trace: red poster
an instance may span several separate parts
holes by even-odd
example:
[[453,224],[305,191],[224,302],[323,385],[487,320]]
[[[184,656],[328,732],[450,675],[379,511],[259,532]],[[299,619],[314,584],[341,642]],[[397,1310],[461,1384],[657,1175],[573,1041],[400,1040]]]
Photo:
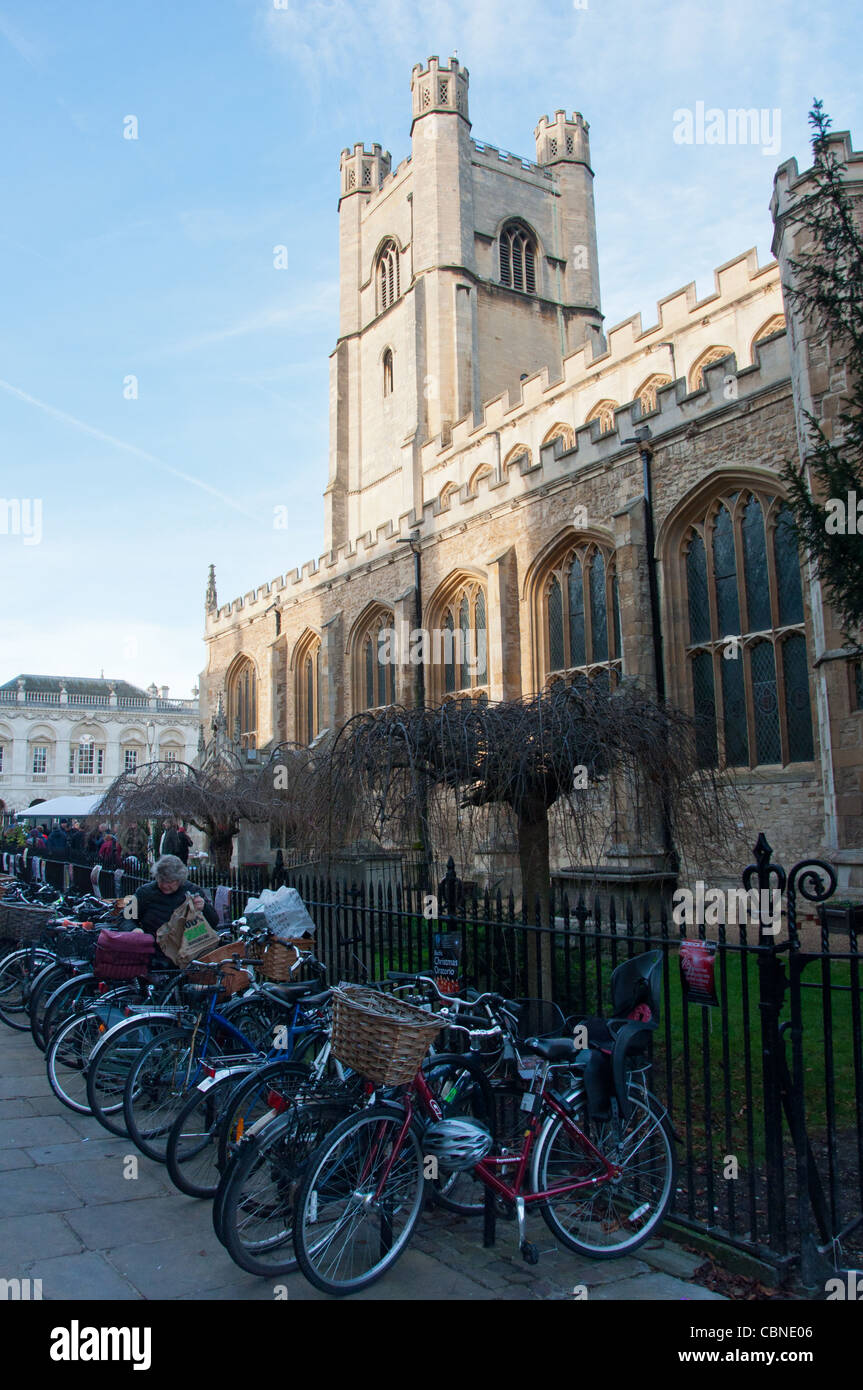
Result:
[[685,1002],[718,1007],[719,1002],[716,990],[715,973],[716,947],[714,943],[702,941],[683,941],[680,947],[680,967]]

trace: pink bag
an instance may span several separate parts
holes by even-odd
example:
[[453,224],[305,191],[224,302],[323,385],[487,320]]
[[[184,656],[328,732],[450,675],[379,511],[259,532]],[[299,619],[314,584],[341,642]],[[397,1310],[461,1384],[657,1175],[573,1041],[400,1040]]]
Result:
[[106,928],[100,931],[96,947],[94,962],[94,972],[98,979],[125,980],[147,976],[155,947],[154,937],[144,932],[126,932]]

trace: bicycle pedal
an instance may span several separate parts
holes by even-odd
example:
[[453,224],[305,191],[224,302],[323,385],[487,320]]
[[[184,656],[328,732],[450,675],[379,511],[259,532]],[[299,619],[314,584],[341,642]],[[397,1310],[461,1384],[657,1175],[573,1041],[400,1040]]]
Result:
[[523,1260],[528,1264],[532,1266],[538,1265],[540,1256],[538,1248],[532,1242],[524,1241],[521,1246],[520,1249]]

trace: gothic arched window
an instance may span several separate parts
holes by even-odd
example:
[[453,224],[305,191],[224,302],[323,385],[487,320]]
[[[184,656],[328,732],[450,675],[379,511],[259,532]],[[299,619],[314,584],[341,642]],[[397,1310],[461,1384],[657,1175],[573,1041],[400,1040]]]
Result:
[[588,424],[594,420],[599,420],[601,434],[613,431],[615,427],[615,411],[618,407],[618,403],[609,399],[605,399],[596,403],[589,412],[584,423]]
[[298,645],[295,661],[295,690],[297,741],[310,745],[323,729],[323,693],[322,648],[320,639],[313,634],[307,634]]
[[694,362],[689,373],[689,391],[694,391],[704,387],[704,371],[706,367],[733,355],[733,350],[729,347],[716,345],[705,349]]
[[681,551],[687,598],[686,649],[689,692],[698,727],[697,738],[700,761],[705,765],[744,767],[810,761],[814,753],[800,563],[790,510],[782,500],[761,489],[742,488],[719,496],[686,527]]
[[645,415],[657,409],[657,393],[660,387],[671,383],[671,377],[666,374],[656,373],[648,377],[636,391],[635,398],[638,404],[640,415]]
[[376,272],[378,312],[384,312],[399,296],[399,253],[395,241],[389,239],[381,249],[378,258]]
[[393,354],[391,349],[387,349],[383,356],[383,395],[386,397],[393,393],[394,385],[394,373]]
[[478,580],[463,579],[450,583],[439,597],[431,601],[428,617],[433,694],[437,698],[459,694],[476,694],[485,691],[488,682],[487,621],[486,593]]
[[574,541],[544,568],[537,589],[539,597],[540,667],[540,685],[550,676],[577,674],[592,678],[599,675],[615,684],[621,671],[622,644],[614,554],[611,549],[586,538]]
[[227,693],[228,733],[233,738],[238,731],[241,747],[254,749],[257,745],[257,682],[255,666],[248,657],[240,659],[229,674]]
[[376,608],[360,624],[353,641],[354,690],[354,712],[384,707],[395,703],[395,672],[396,650],[393,612],[383,608]]
[[500,283],[507,287],[532,294],[536,294],[536,243],[526,227],[517,222],[510,222],[501,230],[499,241]]

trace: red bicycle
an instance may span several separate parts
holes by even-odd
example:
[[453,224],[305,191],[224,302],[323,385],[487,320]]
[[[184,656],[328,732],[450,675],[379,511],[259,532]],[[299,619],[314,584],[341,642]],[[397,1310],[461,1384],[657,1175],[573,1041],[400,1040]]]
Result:
[[[373,1103],[336,1126],[312,1154],[296,1197],[293,1235],[297,1262],[309,1281],[323,1292],[341,1296],[366,1288],[392,1267],[406,1247],[422,1210],[425,1182],[467,1169],[499,1199],[516,1210],[521,1254],[530,1263],[537,1263],[537,1249],[524,1238],[526,1209],[536,1205],[554,1236],[575,1252],[598,1258],[622,1257],[644,1242],[660,1224],[673,1195],[675,1171],[673,1133],[665,1110],[646,1088],[647,1063],[635,1067],[633,1052],[644,1046],[644,1029],[632,1029],[621,1038],[606,1118],[590,1107],[583,1077],[572,1086],[572,1071],[588,1065],[591,1057],[574,1038],[532,1039],[522,1049],[540,1059],[532,1084],[521,1099],[526,1124],[520,1150],[494,1152],[491,1132],[468,1117],[427,1120],[430,1098],[421,1072],[408,1087]],[[555,1090],[550,1081],[556,1068],[563,1068],[570,1087],[565,1093]]]

